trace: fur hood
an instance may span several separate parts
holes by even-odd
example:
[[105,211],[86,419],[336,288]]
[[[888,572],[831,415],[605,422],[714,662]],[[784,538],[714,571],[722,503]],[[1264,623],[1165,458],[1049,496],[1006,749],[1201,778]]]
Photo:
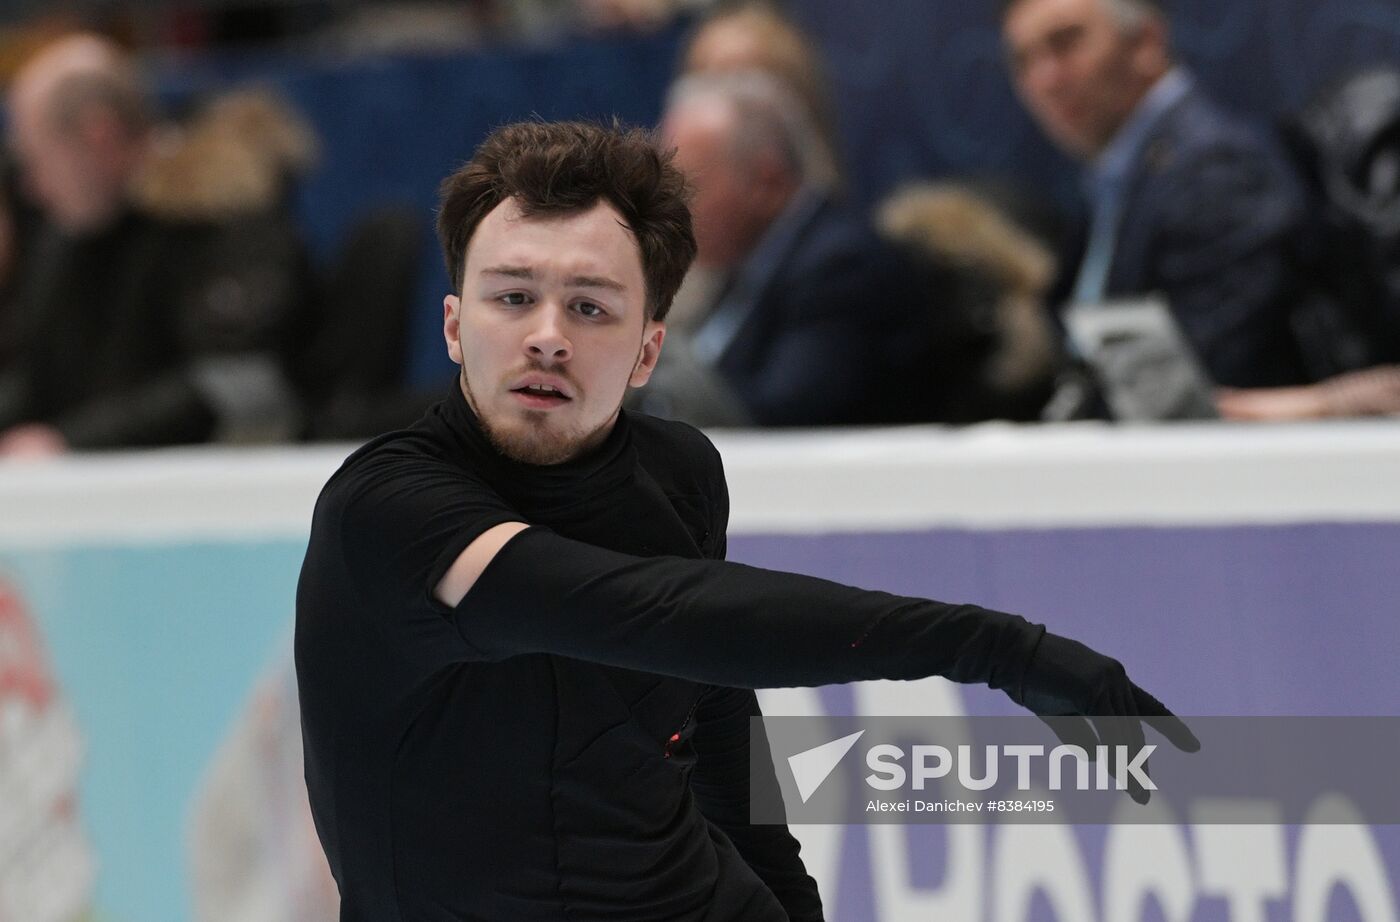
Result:
[[308,124],[273,94],[259,90],[240,90],[219,97],[203,108],[187,125],[162,128],[154,142],[152,151],[133,181],[132,199],[139,208],[162,217],[178,220],[220,220],[242,214],[272,209],[282,204],[290,183],[314,167],[318,154],[317,139]]

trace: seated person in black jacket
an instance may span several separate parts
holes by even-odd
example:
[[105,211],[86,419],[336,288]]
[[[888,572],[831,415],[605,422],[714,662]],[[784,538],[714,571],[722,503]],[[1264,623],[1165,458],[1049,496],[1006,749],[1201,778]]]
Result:
[[526,123],[499,128],[445,184],[438,225],[455,291],[443,301],[448,353],[463,369],[448,396],[413,427],[383,436],[357,451],[331,479],[318,501],[297,596],[296,658],[308,785],[315,825],[341,892],[343,920],[671,920],[675,922],[814,922],[823,918],[820,897],[785,826],[749,823],[749,720],[760,713],[752,688],[938,675],[998,687],[1039,714],[1130,715],[1094,726],[1111,741],[1141,742],[1141,714],[1183,746],[1195,745],[1189,731],[1128,680],[1120,664],[1010,614],[895,596],[724,562],[728,501],[720,458],[704,435],[687,425],[620,410],[624,391],[647,383],[662,351],[667,311],[695,250],[681,177],[644,135],[582,124]]
[[9,131],[27,188],[44,218],[12,308],[17,313],[16,360],[0,374],[0,455],[57,453],[73,449],[114,448],[208,441],[263,441],[292,433],[294,410],[278,350],[304,287],[302,247],[286,212],[249,194],[248,172],[261,169],[262,158],[243,156],[222,141],[193,147],[208,132],[190,131],[187,154],[168,155],[169,145],[156,145],[154,117],[130,59],[104,39],[81,34],[61,41],[39,52],[18,74],[11,91]]

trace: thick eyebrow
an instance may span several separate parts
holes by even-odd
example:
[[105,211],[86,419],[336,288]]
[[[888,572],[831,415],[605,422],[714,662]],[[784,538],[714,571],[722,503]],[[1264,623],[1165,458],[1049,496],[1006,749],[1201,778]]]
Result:
[[[627,292],[627,286],[608,277],[579,275],[565,279],[565,284],[570,287],[597,288],[620,292]],[[529,281],[535,280],[535,275],[532,269],[526,266],[501,265],[482,270],[482,275],[500,276]]]
[[525,280],[534,280],[534,272],[528,267],[518,266],[502,265],[481,270],[483,275],[489,275],[502,276]]
[[574,276],[566,279],[566,285],[573,287],[579,287],[598,288],[620,292],[627,291],[626,285],[606,277],[592,276]]

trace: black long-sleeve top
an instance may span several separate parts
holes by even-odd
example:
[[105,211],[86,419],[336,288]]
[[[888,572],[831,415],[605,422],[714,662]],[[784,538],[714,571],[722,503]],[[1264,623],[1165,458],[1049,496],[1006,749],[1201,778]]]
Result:
[[[720,459],[705,437],[688,426],[625,413],[597,451],[565,465],[537,467],[510,462],[491,447],[458,389],[414,427],[380,438],[354,454],[328,484],[318,503],[298,592],[296,652],[309,790],[317,829],[341,890],[343,920],[691,920],[695,922],[769,922],[821,920],[821,902],[785,826],[749,826],[749,717],[759,712],[752,688],[942,674],[1017,691],[1040,630],[1013,616],[890,595],[723,562],[728,503]],[[455,610],[437,603],[432,591],[456,557],[482,532],[509,520],[531,524],[500,551]]]

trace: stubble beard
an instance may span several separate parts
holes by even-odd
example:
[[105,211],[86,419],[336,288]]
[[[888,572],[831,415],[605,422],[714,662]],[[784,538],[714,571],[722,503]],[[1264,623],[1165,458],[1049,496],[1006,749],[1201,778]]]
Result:
[[605,438],[616,412],[605,422],[590,432],[583,432],[577,429],[559,430],[550,425],[547,411],[524,410],[523,423],[513,426],[501,426],[482,412],[464,368],[459,376],[467,401],[492,447],[508,458],[528,465],[545,466],[561,464],[574,459],[600,444]]

